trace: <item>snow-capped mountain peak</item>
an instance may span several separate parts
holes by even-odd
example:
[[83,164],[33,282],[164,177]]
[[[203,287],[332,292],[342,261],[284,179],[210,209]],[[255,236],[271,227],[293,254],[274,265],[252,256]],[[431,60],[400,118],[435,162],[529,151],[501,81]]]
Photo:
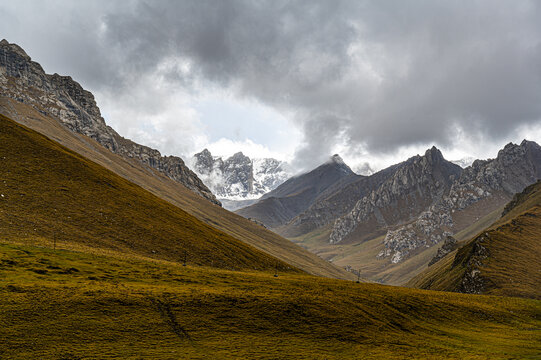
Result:
[[204,183],[209,187],[218,198],[229,200],[245,200],[256,199],[280,185],[290,177],[290,173],[287,164],[278,160],[272,158],[252,159],[240,152],[226,159],[219,157],[213,156],[207,148],[202,151],[194,155],[192,159],[192,168],[199,176]]

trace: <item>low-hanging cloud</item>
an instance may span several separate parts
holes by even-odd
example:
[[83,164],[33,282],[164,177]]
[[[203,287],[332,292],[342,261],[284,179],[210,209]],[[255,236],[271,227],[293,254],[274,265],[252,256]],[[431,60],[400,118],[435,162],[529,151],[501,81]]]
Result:
[[[202,86],[226,88],[239,97],[247,97],[292,114],[292,119],[303,130],[304,140],[296,154],[296,163],[307,168],[322,161],[337,145],[377,153],[390,153],[402,147],[417,144],[436,143],[443,146],[456,146],[456,131],[481,134],[487,141],[497,141],[519,127],[539,123],[541,118],[541,5],[535,1],[316,1],[206,1],[202,0],[184,1],[121,1],[115,5],[93,6],[84,12],[71,12],[75,24],[78,16],[87,18],[82,29],[74,25],[70,39],[79,36],[83,43],[75,47],[91,49],[93,57],[73,55],[80,64],[79,74],[94,87],[116,94],[128,93],[137,79],[145,78],[161,69],[162,81],[195,91]],[[96,25],[95,31],[87,31],[91,23]],[[149,100],[149,106],[157,106],[155,101]]]

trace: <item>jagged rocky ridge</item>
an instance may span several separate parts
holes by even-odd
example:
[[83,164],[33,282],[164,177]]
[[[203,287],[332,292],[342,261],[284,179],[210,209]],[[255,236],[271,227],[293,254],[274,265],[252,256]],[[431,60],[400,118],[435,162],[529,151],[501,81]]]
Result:
[[[418,213],[415,220],[408,222],[390,222],[379,214],[392,199],[407,199],[407,189],[411,189],[411,178],[403,176],[403,171],[399,171],[380,188],[360,200],[349,214],[336,221],[330,240],[333,244],[342,241],[371,216],[376,218],[381,225],[388,227],[384,242],[385,249],[378,254],[379,258],[389,258],[393,264],[406,259],[410,253],[422,247],[430,247],[465,227],[465,223],[458,227],[455,220],[458,214],[465,212],[481,201],[499,198],[498,203],[506,202],[513,194],[521,191],[527,186],[541,178],[541,147],[534,142],[524,141],[520,145],[508,144],[500,151],[495,159],[476,161],[469,167],[449,178],[451,182],[447,185],[427,182],[428,192],[433,200],[422,212]],[[411,176],[423,178],[422,166],[420,173],[412,172]],[[432,168],[426,168],[426,174],[430,174]],[[469,219],[471,225],[476,219]],[[493,210],[486,209],[485,214]],[[405,209],[412,210],[409,205]]]
[[424,156],[416,156],[409,159],[399,167],[393,175],[385,181],[376,189],[360,199],[350,213],[337,220],[330,237],[330,243],[337,243],[342,241],[362,224],[372,224],[371,229],[373,231],[378,228],[384,228],[405,221],[412,220],[450,188],[452,182],[459,176],[462,168],[445,160],[439,150],[434,147],[427,150]]
[[0,42],[0,87],[2,95],[30,105],[45,115],[50,115],[58,119],[70,130],[90,137],[111,151],[122,156],[135,159],[150,167],[159,171],[171,179],[180,183],[205,198],[220,206],[220,202],[195,174],[188,168],[180,157],[172,156],[162,156],[159,151],[136,143],[122,137],[114,130],[105,123],[92,93],[83,89],[81,85],[68,76],[46,74],[40,64],[31,60],[24,50],[15,44],[11,44],[5,39]]
[[240,152],[224,160],[223,158],[213,156],[208,149],[204,149],[203,151],[194,155],[192,159],[193,169],[218,198],[229,200],[245,200],[256,199],[273,190],[288,179],[290,175],[287,164],[272,158],[252,159]]

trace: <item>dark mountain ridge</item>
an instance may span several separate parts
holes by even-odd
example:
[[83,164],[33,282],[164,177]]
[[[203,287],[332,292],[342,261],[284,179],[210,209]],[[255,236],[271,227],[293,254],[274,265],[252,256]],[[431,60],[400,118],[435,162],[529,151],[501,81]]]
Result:
[[321,196],[327,192],[344,186],[360,177],[349,168],[338,155],[333,155],[330,160],[310,172],[292,177],[272,191],[262,196],[260,200],[255,204],[239,210],[236,213],[248,218],[253,218],[259,220],[271,229],[275,229],[285,224],[310,206]]
[[[260,219],[276,232],[291,239],[326,259],[342,266],[367,269],[367,278],[382,282],[391,281],[395,284],[400,284],[409,279],[426,266],[437,254],[435,249],[448,238],[464,231],[474,232],[479,220],[488,225],[495,220],[493,213],[501,210],[513,195],[541,177],[541,147],[534,142],[524,140],[520,145],[508,144],[500,151],[495,159],[478,160],[465,169],[445,159],[438,148],[433,147],[425,152],[370,176],[346,177],[335,182],[317,195],[310,198],[302,192],[302,181],[292,179],[260,202],[250,207],[249,217]],[[302,195],[309,199],[307,207],[299,206]],[[282,190],[281,197],[271,197]],[[318,182],[318,177],[312,177],[310,181]],[[285,186],[290,186],[289,191],[284,191]]]
[[505,205],[515,193],[520,192],[526,187],[541,178],[541,147],[534,142],[524,140],[520,145],[510,143],[498,152],[498,156],[494,159],[484,160],[477,160],[462,172],[459,178],[454,181],[448,191],[433,204],[420,214],[418,218],[413,222],[387,232],[384,242],[385,246],[385,251],[379,255],[385,258],[390,256],[392,261],[400,261],[412,251],[422,247],[431,246],[473,224],[478,219]]
[[359,239],[363,240],[381,235],[390,226],[412,220],[449,190],[452,183],[462,172],[462,168],[444,159],[441,151],[433,147],[426,151],[422,157],[418,155],[407,160],[386,180],[377,188],[359,200],[349,214],[337,220],[330,237],[330,243],[338,243],[347,239],[354,241]]

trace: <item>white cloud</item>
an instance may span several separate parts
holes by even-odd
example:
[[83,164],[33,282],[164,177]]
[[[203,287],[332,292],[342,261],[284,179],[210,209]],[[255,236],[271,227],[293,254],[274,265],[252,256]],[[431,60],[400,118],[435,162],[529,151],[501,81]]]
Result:
[[176,155],[185,156],[195,149],[205,145],[208,140],[199,113],[193,106],[195,100],[194,95],[179,86],[173,87],[164,77],[164,68],[160,67],[155,72],[132,79],[129,85],[130,91],[117,94],[110,90],[99,91],[95,93],[97,101],[102,111],[106,122],[122,135],[137,142],[157,149],[166,155]]
[[241,141],[222,138],[214,142],[207,144],[206,147],[214,156],[220,156],[225,158],[229,157],[238,152],[241,152],[251,158],[274,158],[283,161],[289,161],[292,154],[288,154],[272,151],[267,147],[261,144],[258,144],[249,139],[239,140]]

